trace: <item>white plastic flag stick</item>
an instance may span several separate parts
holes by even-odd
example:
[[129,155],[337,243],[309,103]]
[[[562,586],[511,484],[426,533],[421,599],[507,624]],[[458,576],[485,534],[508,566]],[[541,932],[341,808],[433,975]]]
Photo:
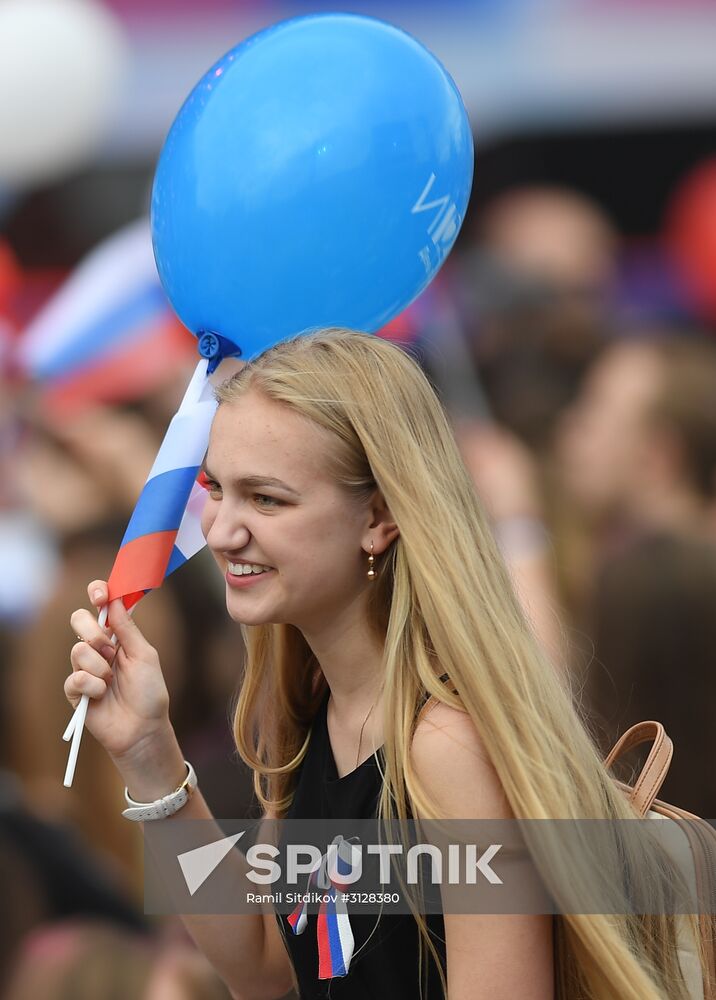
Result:
[[[63,740],[67,741],[71,738],[72,742],[64,779],[64,787],[71,787],[78,757],[82,734],[89,704],[89,698],[88,694],[83,694],[77,707],[63,736]],[[103,629],[106,624],[108,611],[107,604],[101,608],[98,618],[98,623]],[[115,644],[116,638],[113,634],[110,641]]]
[[[83,726],[86,715],[89,698],[87,695],[83,695],[62,737],[64,741],[69,741],[75,729],[77,722],[81,716]],[[101,628],[106,625],[108,606],[103,606],[100,610],[98,617],[98,622]],[[116,644],[116,637],[113,633],[109,641],[114,645]],[[134,608],[130,608],[129,615],[133,613]]]
[[88,695],[83,694],[79,704],[73,717],[74,729],[72,734],[72,741],[64,779],[64,786],[69,788],[72,784],[78,756],[89,700]]

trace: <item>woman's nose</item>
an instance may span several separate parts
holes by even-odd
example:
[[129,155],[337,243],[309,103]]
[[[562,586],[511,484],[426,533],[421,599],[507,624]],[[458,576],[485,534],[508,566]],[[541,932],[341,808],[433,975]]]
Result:
[[230,552],[244,548],[249,541],[250,533],[241,516],[240,508],[234,505],[230,506],[224,500],[217,504],[209,501],[205,510],[204,527],[205,538],[210,549],[220,552]]

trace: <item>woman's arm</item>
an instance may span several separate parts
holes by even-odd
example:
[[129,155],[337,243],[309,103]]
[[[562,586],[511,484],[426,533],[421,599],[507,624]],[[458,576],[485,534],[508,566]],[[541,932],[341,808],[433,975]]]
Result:
[[[105,749],[135,801],[150,803],[174,791],[187,777],[184,759],[169,717],[169,697],[156,650],[148,643],[120,600],[110,603],[108,626],[102,630],[96,618],[85,609],[79,609],[71,616],[71,626],[81,640],[71,649],[72,674],[65,680],[65,694],[74,708],[85,693],[90,699],[85,726]],[[272,911],[264,912],[258,905],[255,912],[231,915],[182,915],[186,928],[238,1000],[272,1000],[285,994],[293,985],[290,962]],[[203,819],[205,844],[226,836],[215,820],[198,788],[176,815],[149,823],[170,824],[182,819]],[[256,886],[245,878],[250,868],[240,850],[232,850],[222,861],[222,876],[253,892]],[[176,853],[163,858],[153,846],[153,838],[145,839],[160,875],[166,869],[170,877],[164,881],[169,890],[176,875]],[[99,607],[107,601],[107,584],[96,580],[89,587],[92,602]],[[108,640],[113,630],[119,643],[115,649]]]
[[[447,957],[448,997],[452,1000],[551,1000],[554,995],[552,949],[552,919],[551,915],[471,914],[444,913]],[[466,713],[443,704],[434,704],[419,722],[412,745],[411,758],[417,777],[445,819],[511,819],[512,814],[498,778],[488,758],[474,725]]]
[[[272,910],[257,914],[180,915],[190,935],[224,981],[235,1000],[273,1000],[284,996],[294,986],[290,961]],[[114,759],[132,798],[138,801],[151,802],[177,788],[187,773],[183,756],[172,728],[154,738],[151,742],[122,759]],[[174,816],[153,822],[170,823],[175,819],[204,821],[202,837],[206,843],[225,838],[225,832],[216,823],[198,787],[188,801]],[[222,879],[242,883],[250,868],[240,850],[232,850],[221,862]],[[256,884],[246,881],[247,891],[256,892]],[[160,871],[162,866],[161,859],[157,859]]]

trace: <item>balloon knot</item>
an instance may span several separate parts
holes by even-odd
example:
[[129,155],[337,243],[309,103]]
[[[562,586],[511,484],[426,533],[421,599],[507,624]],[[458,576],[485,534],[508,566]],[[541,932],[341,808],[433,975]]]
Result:
[[213,331],[199,331],[198,336],[198,350],[201,356],[208,359],[207,374],[212,374],[225,357],[240,357],[241,349],[232,342]]

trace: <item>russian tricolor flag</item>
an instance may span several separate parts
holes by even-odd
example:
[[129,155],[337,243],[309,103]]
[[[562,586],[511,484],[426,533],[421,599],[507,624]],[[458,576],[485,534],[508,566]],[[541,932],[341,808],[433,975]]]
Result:
[[207,374],[207,360],[201,360],[198,366],[179,409],[173,418],[128,525],[108,582],[110,600],[121,597],[128,609],[148,591],[159,587],[166,576],[182,565],[206,544],[199,524],[206,493],[197,479],[207,446],[211,423],[217,406]]
[[23,331],[17,343],[14,362],[18,370],[41,388],[43,399],[54,411],[70,412],[90,403],[119,401],[136,398],[151,391],[177,369],[184,369],[195,352],[195,342],[174,316],[159,282],[153,255],[149,222],[144,218],[120,230],[95,248],[79,265]]

